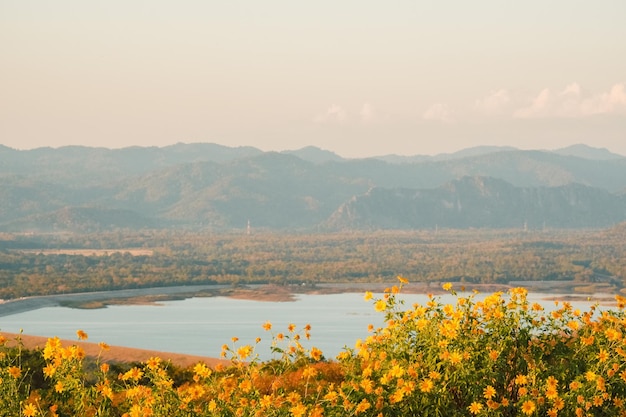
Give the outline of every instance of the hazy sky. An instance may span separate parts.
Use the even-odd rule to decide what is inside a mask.
[[[230,146],[251,145],[266,150],[297,149],[311,144],[350,157],[390,154],[436,154],[478,145],[510,145],[525,149],[552,149],[582,142],[626,155],[626,0],[427,1],[269,0],[258,1],[166,0],[0,0],[0,144],[24,150],[43,146],[84,145],[116,148],[127,146],[163,146],[180,142],[212,142]]]

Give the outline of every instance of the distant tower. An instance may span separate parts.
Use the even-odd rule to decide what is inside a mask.
[[[250,221],[248,218],[247,225],[247,235],[250,235],[251,233],[251,228]]]

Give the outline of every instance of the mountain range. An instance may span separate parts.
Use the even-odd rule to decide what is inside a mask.
[[[11,232],[91,232],[116,229],[173,228],[205,229],[220,231],[245,230],[249,223],[253,229],[297,230],[319,230],[459,228],[589,228],[606,227],[626,221],[626,157],[583,144],[557,150],[523,150],[507,147],[475,147],[451,154],[406,156],[390,155],[361,159],[346,159],[332,152],[313,147],[281,152],[265,152],[253,147],[228,147],[205,142],[162,147],[96,148],[78,146],[16,150],[0,145],[0,230]]]

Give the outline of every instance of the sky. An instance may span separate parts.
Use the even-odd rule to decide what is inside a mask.
[[[113,148],[206,142],[232,146],[254,146],[266,151],[297,149],[311,145],[336,152],[343,157],[362,157],[387,154],[426,155],[451,152],[474,146],[512,146],[522,149],[555,149],[581,143],[626,155],[626,0],[479,0],[475,1],[371,0],[227,0],[106,0],[0,0],[0,144],[18,149],[80,145]]]

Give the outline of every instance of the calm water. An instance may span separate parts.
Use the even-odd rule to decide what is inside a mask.
[[[257,336],[263,338],[257,350],[263,360],[271,357],[270,348],[271,332],[263,331],[262,324],[269,320],[273,325],[272,333],[287,332],[288,323],[295,323],[299,329],[311,323],[311,340],[302,342],[307,347],[316,346],[322,350],[326,357],[333,358],[346,346],[352,347],[357,339],[366,337],[368,324],[381,325],[384,319],[383,315],[374,311],[372,303],[363,301],[363,293],[344,293],[328,295],[299,295],[295,302],[262,302],[221,297],[193,298],[180,301],[161,302],[159,306],[143,305],[117,306],[94,310],[80,310],[61,307],[50,307],[12,315],[0,318],[0,331],[18,333],[22,328],[25,334],[51,336],[75,340],[77,328],[86,331],[91,342],[103,341],[114,345],[206,356],[219,356],[223,344],[230,344],[233,336],[239,337],[239,344],[252,344]],[[426,303],[426,295],[404,294],[408,306],[415,302]],[[540,301],[546,294],[531,294],[530,298],[539,301],[548,309],[555,307],[553,301]],[[587,310],[592,302],[575,302],[576,307]],[[441,296],[442,302],[455,302],[451,295]]]

